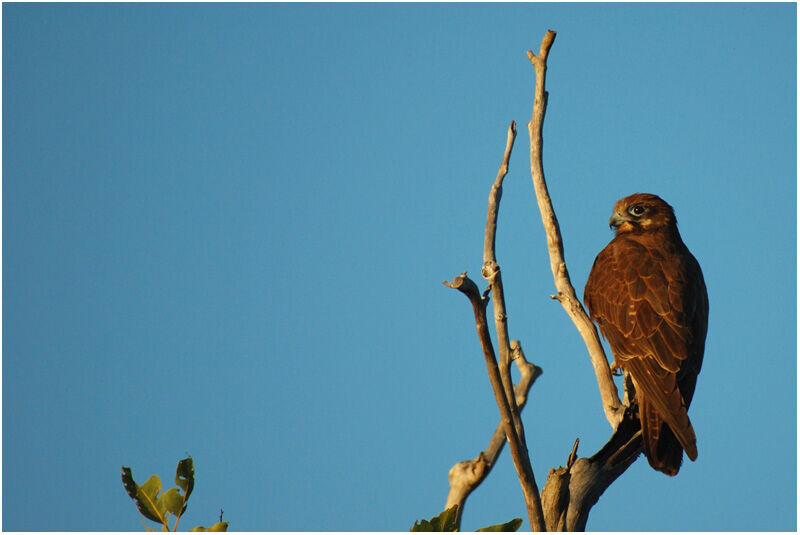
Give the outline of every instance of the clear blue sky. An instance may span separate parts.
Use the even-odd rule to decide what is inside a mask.
[[[698,435],[699,458],[673,479],[653,471],[642,457],[603,495],[589,517],[589,530],[796,530],[796,8],[794,4],[302,5],[8,4],[2,5],[3,171],[3,523],[3,530],[142,530],[139,515],[120,484],[120,465],[131,466],[138,482],[155,472],[171,484],[177,460],[192,454],[198,479],[182,528],[215,522],[220,510],[235,530],[407,530],[416,519],[436,515],[445,503],[449,467],[483,450],[498,419],[467,300],[440,283],[465,270],[479,280],[486,202],[512,118],[521,126],[500,211],[498,257],[504,273],[510,330],[544,372],[523,415],[536,477],[542,485],[550,468],[564,463],[577,436],[582,456],[596,452],[609,436],[586,350],[561,307],[549,299],[553,284],[529,172],[526,123],[530,116],[533,73],[524,51],[537,48],[547,28],[558,31],[547,71],[550,100],[545,127],[545,171],[565,241],[567,263],[580,295],[596,253],[611,239],[607,218],[616,199],[637,191],[658,193],[675,207],[683,237],[704,269],[712,306],[706,356],[690,414]],[[516,476],[506,451],[496,469],[466,504],[465,530],[526,515]]]

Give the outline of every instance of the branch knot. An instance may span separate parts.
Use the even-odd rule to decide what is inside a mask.
[[[490,285],[496,277],[500,272],[500,266],[495,260],[491,260],[484,263],[481,273],[484,279],[490,282]]]

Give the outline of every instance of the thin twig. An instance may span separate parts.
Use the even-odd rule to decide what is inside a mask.
[[[500,267],[496,260],[495,244],[498,214],[500,202],[502,195],[502,185],[509,168],[509,161],[516,135],[516,125],[513,120],[508,128],[506,145],[503,158],[489,195],[484,246],[482,276],[488,281],[493,297],[495,323],[496,327],[499,358],[499,367],[504,390],[510,406],[517,433],[521,440],[521,449],[528,459],[526,464],[530,464],[528,450],[526,446],[524,431],[515,399],[510,369],[511,365],[511,352],[503,285]]]
[[[554,298],[558,299],[577,328],[587,347],[596,376],[605,415],[613,429],[617,427],[623,416],[623,410],[597,330],[583,308],[571,283],[564,257],[562,241],[559,227],[545,181],[542,160],[542,129],[547,103],[547,94],[545,89],[546,64],[548,55],[556,34],[553,30],[548,30],[542,41],[539,54],[526,52],[536,72],[536,85],[532,117],[528,125],[530,137],[531,172],[538,204],[546,234],[552,272],[558,294]]]
[[[509,166],[509,162],[516,134],[516,124],[513,120],[508,128],[506,145],[503,158],[496,178],[491,189],[489,197],[489,207],[488,211],[483,254],[484,262],[495,261],[495,242],[499,203],[502,196],[502,186],[503,180],[508,172]]]
[[[501,419],[505,433],[508,439],[511,456],[520,481],[531,527],[533,531],[544,531],[545,527],[540,498],[539,491],[525,454],[521,449],[521,443],[513,422],[512,412],[503,388],[496,356],[493,348],[486,318],[485,301],[479,292],[475,283],[464,272],[451,282],[443,281],[446,286],[459,290],[467,296],[472,306],[476,324],[476,328],[484,355],[493,392],[501,415]]]

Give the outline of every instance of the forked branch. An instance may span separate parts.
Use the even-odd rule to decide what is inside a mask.
[[[450,485],[445,510],[458,505],[456,525],[460,527],[461,515],[466,501],[469,496],[482,482],[490,473],[503,449],[507,440],[502,420],[498,425],[486,449],[480,453],[476,458],[459,462],[454,465],[449,472],[448,477]],[[518,341],[511,341],[512,358],[520,372],[520,379],[514,390],[517,405],[520,412],[526,404],[529,390],[536,380],[542,373],[542,369],[527,361]]]
[[[516,134],[516,126],[513,121],[509,128],[503,159],[489,197],[487,220],[485,235],[483,275],[489,283],[489,291],[493,293],[494,312],[500,358],[499,366],[495,356],[486,319],[486,300],[478,292],[475,284],[463,274],[446,285],[460,290],[469,297],[476,320],[476,326],[486,362],[492,387],[501,415],[501,422],[521,484],[531,527],[535,531],[545,531],[545,526],[539,491],[534,477],[510,372],[511,350],[507,327],[507,320],[501,274],[495,255],[495,239],[499,204],[502,193],[502,182],[508,170],[508,164]],[[474,480],[476,487],[488,473],[485,456],[481,454],[474,462],[460,463],[458,472],[467,476],[466,481]],[[473,487],[468,483],[461,495],[452,499],[462,504]],[[453,475],[451,470],[451,494]],[[458,513],[460,523],[461,506]],[[498,446],[497,455],[501,452]]]
[[[513,462],[519,478],[527,508],[530,525],[534,531],[545,531],[545,527],[539,491],[533,476],[525,445],[517,434],[510,406],[505,394],[495,353],[491,341],[485,312],[486,298],[480,294],[476,285],[464,272],[451,282],[443,281],[446,286],[459,290],[467,296],[472,306],[476,324],[476,328],[483,351],[492,388],[501,416],[501,422],[508,441]]]

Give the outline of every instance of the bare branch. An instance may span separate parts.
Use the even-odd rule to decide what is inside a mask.
[[[511,351],[501,271],[496,259],[495,247],[497,223],[503,181],[508,171],[510,158],[516,134],[516,125],[513,120],[509,126],[504,154],[495,181],[492,186],[488,200],[487,219],[485,234],[482,275],[488,281],[491,288],[498,349],[500,359],[498,367],[503,388],[510,410],[516,434],[517,448],[522,457],[520,460],[527,479],[531,481],[535,490],[536,486],[522,422],[520,417],[510,371],[511,361]],[[534,503],[530,503],[526,493],[526,502],[536,515],[536,522],[531,519],[532,530],[544,530],[544,522],[539,501],[538,490],[530,496]],[[508,435],[509,442],[515,439]]]
[[[498,425],[486,449],[475,459],[460,462],[453,466],[448,475],[450,486],[446,504],[444,510],[448,509],[454,505],[458,505],[458,515],[456,524],[460,527],[462,511],[467,498],[482,482],[489,474],[494,466],[506,442],[506,436],[502,420]],[[514,387],[516,403],[520,410],[525,406],[529,390],[535,381],[542,373],[542,369],[527,361],[518,341],[511,341],[513,359],[516,363],[521,375],[519,383]]]
[[[531,171],[538,204],[545,230],[552,272],[558,294],[552,297],[559,300],[584,339],[595,371],[605,414],[614,431],[607,444],[591,458],[578,458],[579,439],[575,441],[564,468],[551,469],[540,497],[533,474],[519,414],[527,399],[528,391],[541,370],[527,362],[517,342],[510,342],[501,273],[495,254],[495,244],[500,198],[516,133],[516,125],[512,122],[509,128],[504,156],[490,194],[484,243],[484,261],[482,273],[490,284],[483,294],[465,272],[445,285],[463,292],[470,300],[493,391],[502,418],[487,448],[474,459],[457,463],[449,472],[450,487],[446,509],[458,504],[458,526],[467,497],[490,473],[507,440],[524,495],[531,528],[535,531],[584,530],[590,509],[602,494],[635,460],[641,452],[641,429],[634,411],[628,405],[628,377],[625,378],[625,404],[621,402],[596,329],[581,304],[571,283],[564,258],[562,238],[544,177],[542,158],[542,129],[548,93],[544,90],[547,58],[556,33],[548,30],[542,41],[538,56],[528,50],[528,56],[536,72],[536,87],[532,117],[529,123]],[[486,311],[490,291],[493,297],[500,363],[496,357],[489,333]],[[521,373],[520,384],[515,387],[511,381],[510,364],[512,360],[516,361]]]
[[[489,205],[485,237],[483,258],[485,263],[492,261],[496,261],[495,254],[495,241],[499,204],[502,194],[502,182],[508,171],[509,165],[509,161],[516,135],[516,124],[513,120],[508,129],[506,145],[503,158],[495,181],[491,189],[489,197]]]
[[[554,212],[544,176],[542,160],[542,128],[547,102],[547,94],[545,90],[546,61],[556,33],[549,29],[542,41],[539,54],[527,53],[536,73],[536,85],[532,117],[528,125],[530,140],[531,172],[538,204],[546,234],[552,272],[558,294],[554,297],[559,300],[581,335],[587,347],[596,376],[605,415],[614,430],[621,420],[623,411],[616,386],[613,381],[608,362],[595,327],[583,308],[571,283],[564,257],[561,234],[557,219]]]
[[[485,302],[484,298],[480,295],[474,282],[469,279],[464,272],[449,283],[445,281],[444,284],[460,291],[468,297],[472,306],[476,324],[476,328],[484,355],[492,388],[501,416],[501,421],[508,441],[512,459],[520,481],[531,527],[535,531],[544,531],[545,527],[538,487],[535,481],[524,444],[517,433],[511,409],[504,390],[496,357],[491,341],[486,317]]]
[[[545,89],[546,61],[556,33],[549,30],[542,41],[539,54],[527,53],[536,73],[536,84],[532,117],[528,125],[531,147],[531,172],[538,204],[546,234],[552,273],[558,294],[554,298],[558,299],[577,328],[587,346],[596,376],[605,414],[614,431],[608,443],[591,458],[577,458],[578,439],[574,444],[565,466],[550,471],[541,496],[547,529],[551,531],[584,531],[589,512],[600,496],[635,460],[641,451],[641,433],[638,421],[630,407],[621,403],[597,331],[577,297],[570,280],[564,257],[562,237],[545,181],[542,160],[542,128],[547,102],[547,93]]]
[[[508,129],[506,145],[503,158],[495,181],[491,189],[488,202],[487,219],[485,234],[482,275],[488,282],[492,292],[499,358],[499,368],[505,393],[509,403],[517,433],[521,440],[521,449],[528,458],[528,465],[530,462],[524,432],[514,395],[510,369],[511,363],[511,351],[507,323],[507,317],[501,273],[500,268],[496,260],[495,243],[499,206],[502,195],[502,183],[508,171],[510,157],[516,135],[516,125],[513,120]]]

